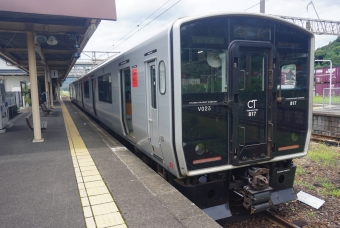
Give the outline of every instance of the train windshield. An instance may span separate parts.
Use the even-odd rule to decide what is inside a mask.
[[[191,23],[181,26],[181,62],[182,114],[183,148],[185,152],[188,168],[193,169],[202,168],[210,166],[211,162],[206,163],[205,161],[211,160],[214,164],[219,163],[221,164],[226,163],[227,155],[227,114],[228,110],[220,105],[222,101],[226,96],[227,89],[226,60],[226,55],[228,40],[227,18],[212,18]]]
[[[238,165],[271,159],[275,156],[301,151],[306,139],[307,132],[308,108],[310,49],[310,36],[295,27],[270,19],[246,16],[221,16],[201,19],[182,24],[180,32],[181,46],[181,82],[182,104],[182,136],[183,148],[188,169],[192,170],[221,165],[232,164]],[[286,103],[275,102],[283,97],[287,99]]]

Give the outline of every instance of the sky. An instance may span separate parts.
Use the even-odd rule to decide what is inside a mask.
[[[259,0],[116,0],[117,21],[111,21],[102,20],[100,24],[83,51],[114,52],[123,52],[133,47],[152,36],[156,34],[165,26],[171,23],[180,17],[221,12],[242,12],[259,13],[260,9]],[[316,12],[311,4],[307,7],[311,0],[266,0],[265,5],[265,13],[268,14],[318,19],[317,13],[320,19],[329,20],[340,21],[340,0],[313,0]],[[327,35],[316,35],[316,39],[315,48],[321,47],[336,39],[337,36]],[[113,54],[105,54],[97,53],[97,59],[104,59]]]

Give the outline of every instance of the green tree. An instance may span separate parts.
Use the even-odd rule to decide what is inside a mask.
[[[336,46],[334,49],[334,53],[338,56],[340,55],[340,46]]]
[[[25,84],[23,88],[23,94],[25,102],[26,103],[30,105],[31,105],[31,92],[27,85]]]
[[[327,52],[325,50],[317,49],[315,52],[315,59],[321,60],[324,59],[325,55],[326,57]]]
[[[315,52],[315,59],[318,60],[331,60],[334,67],[335,66],[340,66],[340,36],[338,36],[337,39],[331,42],[327,45],[317,49]],[[329,66],[329,62],[316,62],[315,64],[315,68],[323,67],[327,67]]]

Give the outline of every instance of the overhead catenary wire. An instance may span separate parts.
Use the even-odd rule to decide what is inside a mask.
[[[339,5],[340,3],[336,3],[331,5],[330,5],[320,8],[318,8],[318,10],[319,12],[325,10],[325,9],[329,10],[330,9],[326,9],[335,5]],[[307,11],[301,14],[302,15],[303,15],[309,12]]]
[[[138,32],[140,31],[155,20],[169,10],[181,1],[182,0],[178,0],[178,1],[169,7],[153,19],[147,23],[147,24],[140,28],[138,30],[128,37],[123,41],[117,45],[112,47],[113,48],[109,50],[113,50],[114,49],[126,41]],[[143,23],[145,21],[144,19]]]
[[[116,48],[120,45],[126,41],[138,32],[148,25],[156,19],[172,8],[174,6],[180,2],[182,0],[178,0],[178,1],[169,7],[156,17],[145,25],[139,29],[137,31],[117,45],[113,45],[113,46],[110,50],[110,51]],[[167,3],[171,0],[169,0],[166,2],[155,11],[151,14],[145,19],[136,27],[130,31],[120,39],[117,43],[123,39],[129,34],[136,29],[145,21],[149,18],[162,7]],[[245,11],[246,11],[260,4],[261,3],[258,3],[244,10]],[[270,0],[266,0],[267,3]]]
[[[244,10],[245,11],[246,11],[260,4],[261,3],[258,3]],[[266,0],[267,3],[269,0]]]
[[[149,18],[154,14],[161,8],[170,1],[172,0],[169,0],[162,5],[156,10],[145,19],[137,26],[139,26],[145,21]]]
[[[152,13],[140,23],[126,34],[113,45],[109,50],[110,51],[111,51],[116,48],[116,47],[120,45],[119,41],[120,42],[122,40],[132,32],[135,30],[149,18],[153,15],[166,4],[170,1],[172,0],[169,0],[164,3]],[[103,54],[98,57],[100,58]],[[119,43],[118,45],[116,44]]]
[[[126,34],[119,40],[115,43],[118,43],[122,40],[133,31],[136,29],[149,18],[154,14],[161,8],[170,1],[172,0],[169,0],[167,1],[163,4],[157,9],[146,18],[134,28],[131,30]],[[113,46],[115,46],[114,44]]]

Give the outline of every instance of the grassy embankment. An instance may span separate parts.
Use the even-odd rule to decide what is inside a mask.
[[[310,169],[313,169],[313,167],[309,167],[309,169],[301,165],[297,167],[296,175],[296,179],[295,184],[299,185],[308,189],[314,190],[324,195],[329,195],[335,197],[340,197],[340,189],[334,181],[334,177],[328,175],[326,176],[322,175],[326,172],[320,172],[320,175],[313,176],[314,183],[307,181],[308,179],[304,178],[304,175],[310,175]],[[318,164],[321,164],[322,166],[330,171],[333,169],[338,170],[340,169],[340,152],[338,148],[329,146],[322,144],[311,144],[307,157],[302,159],[308,159]]]
[[[60,91],[60,94],[64,96],[69,96],[69,91]]]
[[[322,104],[322,103],[327,104],[329,104],[329,97],[325,97],[324,101],[323,102],[323,97],[321,96],[314,96],[313,99],[313,103]],[[332,98],[331,103],[334,104],[340,104],[340,96],[332,96]]]

